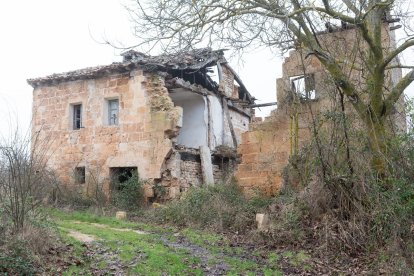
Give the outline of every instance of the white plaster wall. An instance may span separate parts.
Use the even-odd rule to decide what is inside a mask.
[[[208,118],[207,108],[207,104],[203,96],[187,90],[181,89],[176,89],[170,93],[170,96],[175,105],[183,108],[183,122],[177,139],[177,143],[191,148],[198,148],[203,145],[208,146],[208,141],[207,137],[208,131],[208,126],[207,122]]]
[[[233,141],[229,125],[229,119],[225,113],[223,113],[223,139],[222,144],[229,147],[234,147]]]
[[[236,138],[238,145],[241,143],[241,134],[249,130],[249,117],[246,116],[234,110],[230,109],[229,108],[229,112],[232,122],[233,126],[236,136]]]
[[[223,112],[221,103],[218,97],[213,95],[209,95],[208,97],[210,109],[211,119],[210,125],[211,127],[210,138],[211,136],[211,145],[212,149],[213,149],[218,146],[223,144]]]

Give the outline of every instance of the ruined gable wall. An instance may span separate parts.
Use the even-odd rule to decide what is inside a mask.
[[[75,167],[86,166],[86,183],[96,179],[105,184],[105,190],[108,191],[109,167],[121,167],[136,166],[142,179],[160,178],[161,167],[167,155],[171,150],[172,143],[169,137],[173,137],[178,128],[182,110],[178,107],[174,107],[169,97],[161,77],[154,75],[144,76],[140,70],[129,73],[109,76],[91,80],[83,80],[66,82],[55,85],[37,87],[33,93],[33,134],[39,133],[39,140],[48,139],[50,143],[50,158],[48,163],[51,168],[55,169],[62,182],[74,185],[73,172]],[[119,98],[119,125],[109,126],[104,123],[105,101],[109,98]],[[71,108],[72,103],[82,103],[82,120],[83,128],[72,131]]]
[[[327,112],[336,108],[337,96],[334,85],[317,59],[311,55],[306,58],[306,54],[299,51],[291,51],[283,64],[283,77],[277,80],[277,96],[278,108],[263,122],[255,122],[250,124],[249,131],[242,134],[242,140],[238,150],[241,157],[241,162],[236,172],[236,177],[243,190],[249,195],[256,193],[270,196],[278,193],[283,184],[282,176],[284,167],[288,164],[289,156],[296,150],[308,143],[311,137],[312,114],[316,116],[321,112]],[[357,41],[358,37],[354,30],[348,30],[343,32],[323,34],[320,38],[321,43],[331,46],[330,51],[338,53],[337,57],[348,61],[353,60],[356,67],[360,62],[354,53],[361,53],[359,48],[352,43]],[[290,78],[304,74],[313,74],[315,78],[316,100],[301,101],[291,95]],[[359,81],[362,77],[362,71],[355,70],[350,76],[360,89],[364,89],[364,84]],[[403,113],[393,115],[393,120],[401,130],[405,128],[405,119]],[[394,70],[387,73],[387,84],[394,84],[400,72]],[[390,45],[386,50],[392,50],[393,46],[390,41],[389,29],[384,27],[383,44]],[[350,103],[345,101],[346,111],[349,117],[357,117]]]
[[[239,184],[246,195],[258,194],[268,196],[272,196],[278,193],[283,184],[282,172],[284,168],[287,164],[290,156],[295,149],[295,140],[297,140],[297,147],[299,148],[308,142],[311,136],[309,127],[311,119],[310,108],[314,111],[319,110],[330,109],[330,101],[328,98],[329,84],[325,83],[326,75],[321,66],[312,56],[306,62],[306,74],[314,74],[316,85],[316,99],[302,102],[297,98],[292,98],[290,91],[290,77],[297,76],[303,74],[302,60],[299,52],[292,51],[283,64],[283,77],[277,80],[277,88],[278,108],[272,112],[272,114],[262,122],[254,122],[250,124],[249,130],[241,135],[241,143],[237,151],[241,156],[241,161],[235,174]]]

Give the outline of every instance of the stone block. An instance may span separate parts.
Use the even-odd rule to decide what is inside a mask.
[[[242,157],[242,163],[245,164],[254,163],[258,162],[259,158],[259,154],[255,153],[251,153],[253,154],[243,154]]]
[[[252,144],[241,144],[239,147],[239,151],[241,154],[245,154],[256,153],[260,152],[260,146],[262,146],[258,143],[254,143]]]
[[[128,214],[124,211],[120,211],[116,212],[116,219],[122,220],[126,219],[127,215]]]
[[[154,197],[154,190],[152,186],[148,185],[144,185],[144,197],[146,198],[150,198]]]
[[[241,134],[242,143],[245,144],[258,143],[257,134],[257,132],[253,131],[248,131]]]
[[[262,213],[258,213],[257,215],[256,213],[256,218],[257,228],[259,231],[263,231],[268,229],[270,224],[269,215],[267,214]]]
[[[122,77],[124,78],[117,79],[116,84],[118,86],[120,86],[128,84],[129,80],[129,78],[127,77]],[[110,83],[111,85],[111,82]]]
[[[165,206],[159,203],[154,202],[153,204],[152,202],[152,208],[156,209],[157,208],[161,208]]]
[[[238,167],[238,171],[240,171],[251,172],[253,169],[253,164],[240,164]]]

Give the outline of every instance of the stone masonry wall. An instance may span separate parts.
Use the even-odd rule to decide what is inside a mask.
[[[312,117],[322,112],[327,112],[335,108],[337,93],[336,88],[327,73],[315,57],[297,50],[291,51],[283,64],[283,77],[277,80],[277,96],[278,108],[267,118],[262,122],[255,122],[250,124],[249,131],[243,133],[238,152],[241,156],[241,161],[235,174],[239,184],[248,196],[256,193],[269,196],[276,195],[283,185],[282,173],[284,168],[288,163],[290,154],[310,141],[311,135],[310,129],[312,122]],[[338,59],[347,60],[354,60],[356,65],[360,60],[353,58],[356,46],[351,41],[357,41],[358,36],[354,30],[345,30],[341,32],[323,34],[318,37],[321,43],[329,46],[331,51],[339,54]],[[315,99],[301,100],[291,92],[290,78],[305,74],[313,74],[315,81]],[[359,81],[363,78],[360,71],[355,70],[350,76],[360,89],[364,88],[363,83]],[[386,51],[393,47],[390,41],[390,32],[387,26],[384,26],[383,45],[391,45]],[[404,116],[394,116],[394,121],[401,129],[405,129],[405,121]],[[351,106],[350,102],[346,100],[345,104],[347,113],[350,118],[357,117]],[[399,72],[390,72],[387,76],[388,85],[396,81],[391,77]]]
[[[161,168],[166,157],[171,150],[172,144],[170,138],[174,136],[180,126],[181,108],[173,106],[161,77],[154,75],[144,76],[142,71],[137,70],[129,73],[109,76],[96,79],[64,82],[56,85],[36,87],[33,91],[33,133],[39,133],[39,140],[47,140],[49,144],[50,157],[48,161],[49,166],[55,170],[63,183],[75,185],[74,172],[76,167],[86,167],[86,183],[93,184],[99,183],[103,185],[105,192],[109,192],[109,172],[111,167],[137,167],[140,178],[145,179],[159,178],[161,174]],[[119,125],[108,125],[105,121],[105,105],[107,99],[119,99]],[[72,104],[82,104],[82,129],[72,130]],[[88,192],[89,186],[83,184],[79,186]]]

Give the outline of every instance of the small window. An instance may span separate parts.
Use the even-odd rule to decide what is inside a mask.
[[[117,99],[107,100],[108,106],[108,124],[111,125],[118,125],[119,104],[119,100]]]
[[[74,130],[80,129],[82,126],[82,105],[80,104],[74,104],[76,105],[72,105],[72,109],[73,113],[72,116],[73,120],[72,125]]]
[[[301,99],[306,100],[315,99],[316,96],[315,91],[315,84],[314,75],[312,74],[307,74],[309,75],[304,75],[292,77],[290,79],[291,86],[291,90],[298,95]]]
[[[75,170],[75,183],[78,184],[84,184],[86,179],[85,174],[86,176],[85,171],[85,167],[76,167]]]

